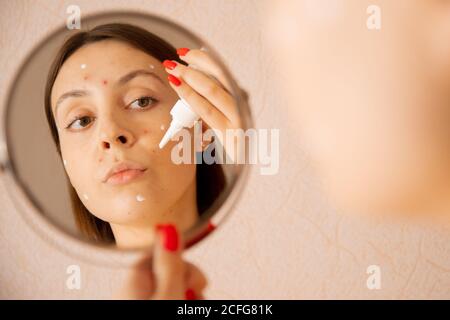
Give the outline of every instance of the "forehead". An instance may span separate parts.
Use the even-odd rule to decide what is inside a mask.
[[[154,73],[159,73],[156,67],[161,62],[148,54],[124,42],[115,40],[103,40],[101,41],[88,44],[78,49],[65,61],[58,74],[53,87],[52,94],[52,102],[54,102],[58,95],[64,92],[75,89],[83,89],[85,83],[84,79],[86,75],[96,79],[107,80],[113,82],[129,71],[137,69],[151,69]],[[151,66],[155,66],[154,70]]]

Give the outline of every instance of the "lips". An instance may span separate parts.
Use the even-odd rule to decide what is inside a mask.
[[[146,170],[146,168],[138,163],[130,161],[126,161],[119,163],[109,169],[106,173],[102,182],[114,185],[126,183],[131,181],[143,175]]]
[[[131,181],[139,177],[144,174],[145,170],[129,169],[130,170],[125,170],[118,173],[114,174],[110,177],[107,179],[106,183],[113,185],[123,184]]]

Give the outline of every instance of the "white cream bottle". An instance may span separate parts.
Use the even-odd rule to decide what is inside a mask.
[[[170,113],[172,116],[172,120],[170,126],[161,140],[159,144],[159,148],[162,149],[175,135],[177,133],[184,127],[191,128],[194,124],[199,118],[199,117],[191,108],[186,101],[180,98],[171,110]]]

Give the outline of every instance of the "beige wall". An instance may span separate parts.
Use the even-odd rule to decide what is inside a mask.
[[[277,65],[264,48],[261,27],[263,10],[262,1],[239,0],[155,1],[74,1],[58,3],[54,1],[12,1],[0,0],[0,91],[3,104],[7,88],[17,68],[29,50],[50,31],[58,27],[66,19],[65,7],[70,4],[79,4],[83,14],[109,9],[133,8],[163,15],[187,27],[208,41],[221,53],[240,84],[249,92],[256,125],[261,128],[281,128],[280,173],[274,176],[261,176],[257,167],[253,168],[245,193],[232,215],[221,228],[207,240],[186,253],[188,258],[203,268],[210,282],[206,295],[215,299],[284,298],[291,299],[314,298],[450,298],[450,237],[448,231],[407,226],[371,225],[341,217],[333,212],[319,192],[302,153],[295,145],[296,138],[288,134],[292,123],[284,112],[285,100],[277,88],[284,80],[281,73],[289,65]],[[0,298],[108,298],[123,276],[123,271],[96,266],[59,252],[32,232],[14,209],[1,183],[0,188]],[[82,273],[82,289],[70,291],[65,286],[67,265],[80,264]],[[368,265],[378,265],[381,269],[381,290],[369,290],[366,285]]]

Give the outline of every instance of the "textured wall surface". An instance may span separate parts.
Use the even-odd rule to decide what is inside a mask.
[[[207,240],[187,252],[185,256],[204,270],[209,280],[206,296],[213,299],[258,298],[263,299],[344,298],[450,298],[450,241],[449,231],[413,226],[371,224],[342,217],[330,209],[320,192],[294,136],[289,134],[292,123],[285,111],[285,99],[278,88],[284,80],[281,72],[285,66],[277,65],[265,48],[261,27],[264,8],[261,1],[221,1],[217,0],[153,1],[14,1],[0,0],[0,91],[3,104],[7,88],[15,72],[29,50],[51,31],[60,26],[66,18],[66,7],[70,4],[79,4],[84,15],[108,9],[132,8],[161,15],[179,23],[204,38],[219,51],[241,86],[248,91],[256,126],[260,128],[281,128],[280,173],[273,176],[260,176],[258,167],[254,167],[242,198],[229,219]],[[123,278],[124,271],[95,265],[60,252],[36,235],[18,214],[0,183],[0,298],[56,298],[71,299],[108,298]],[[66,267],[72,264],[81,265],[82,290],[67,290],[66,285]],[[366,268],[371,265],[378,265],[381,271],[381,289],[368,290]]]

